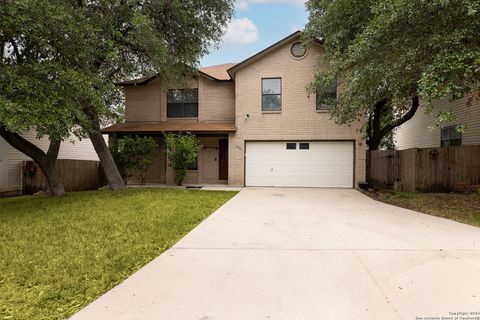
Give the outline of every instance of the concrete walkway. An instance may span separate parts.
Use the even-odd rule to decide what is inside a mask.
[[[76,320],[108,319],[115,320],[153,319],[158,320],[238,320],[280,319],[284,320],[325,319],[410,319],[449,316],[449,312],[480,312],[480,229],[451,221],[422,214],[377,202],[354,190],[265,188],[246,188],[173,247],[115,288],[97,300],[72,318]]]

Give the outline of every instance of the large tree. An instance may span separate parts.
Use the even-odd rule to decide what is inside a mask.
[[[70,33],[71,24],[62,7],[47,3],[39,7],[37,1],[20,1],[16,2],[2,1],[0,5],[0,46],[3,52],[0,68],[0,135],[11,145],[36,161],[46,176],[50,193],[54,195],[63,195],[64,187],[55,165],[61,142],[74,134],[82,138],[78,125],[83,117],[78,101],[85,98],[83,91],[84,75],[62,61],[66,55],[58,51],[65,42],[64,33]],[[24,138],[20,134],[33,129],[39,138],[48,136],[50,143],[48,150],[43,150]]]
[[[327,86],[336,78],[343,89],[331,114],[338,123],[345,123],[357,120],[366,122],[364,128],[369,148],[373,150],[378,149],[384,139],[390,135],[394,129],[412,118],[422,99],[428,107],[434,99],[458,97],[463,95],[478,96],[480,75],[480,0],[310,0],[307,4],[310,16],[306,29],[306,40],[322,39],[327,58],[332,68],[325,72],[318,72],[308,90],[322,89]]]
[[[209,48],[219,41],[233,12],[233,0],[198,0],[194,1],[172,0],[88,0],[8,0],[0,2],[0,44],[3,50],[2,68],[12,73],[15,77],[6,76],[1,78],[0,121],[3,131],[16,136],[28,129],[34,129],[41,134],[49,135],[55,143],[67,138],[72,132],[80,137],[89,136],[100,159],[110,187],[116,189],[125,186],[101,133],[102,122],[108,121],[119,102],[119,93],[114,84],[118,80],[135,76],[157,74],[166,81],[175,82],[193,73],[200,57],[208,52]],[[28,84],[30,78],[45,77],[46,92],[39,92]],[[24,78],[27,88],[21,86],[15,80],[17,76]],[[39,75],[30,72],[32,64],[43,71]],[[24,153],[28,152],[24,143],[13,145]],[[48,126],[44,123],[47,119],[36,117],[35,114],[48,114]],[[32,98],[23,99],[22,90],[26,90]],[[67,77],[69,81],[63,81],[59,75]],[[22,121],[12,121],[12,117],[22,119]],[[62,130],[56,132],[58,124]]]

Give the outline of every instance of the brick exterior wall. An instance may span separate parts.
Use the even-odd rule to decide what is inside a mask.
[[[290,46],[294,40],[239,70],[234,82],[224,82],[208,79],[202,76],[193,80],[186,87],[199,89],[199,118],[181,119],[166,119],[166,89],[157,79],[144,86],[126,87],[126,122],[166,121],[170,122],[187,121],[217,122],[226,121],[235,121],[238,132],[229,135],[229,186],[244,186],[244,155],[245,141],[278,140],[346,140],[355,141],[355,182],[365,181],[365,144],[359,131],[360,123],[341,126],[334,123],[327,112],[316,112],[315,95],[308,96],[305,88],[308,82],[312,80],[314,71],[322,54],[322,48],[316,44],[310,48],[306,57],[302,59],[293,59],[290,54]],[[282,111],[278,113],[261,113],[261,78],[282,77]],[[206,151],[202,150],[199,157],[199,171],[189,173],[186,183],[214,183],[219,181],[205,179],[203,171],[212,172],[218,168],[218,162],[212,162],[210,168],[204,161]],[[157,181],[165,180],[167,184],[173,184],[173,173],[167,164],[165,176],[155,174]],[[218,147],[218,138],[202,139],[201,143],[212,148]],[[322,69],[328,65],[321,65]]]
[[[209,80],[204,78],[200,78],[199,85],[199,121],[210,122],[214,122],[235,121],[235,85],[231,82],[224,82]]]
[[[199,141],[201,145],[198,156],[198,170],[189,170],[185,179],[185,183],[190,184],[218,184],[223,182],[219,180],[219,139],[223,139],[218,137],[199,137]],[[172,168],[167,165],[166,179],[166,183],[170,185],[174,185],[174,172]],[[226,140],[226,137],[222,138]]]
[[[184,88],[199,88],[199,111],[198,118],[172,119],[167,118],[166,86],[156,79],[146,85],[133,87],[125,87],[126,101],[126,122],[156,122],[160,121],[177,122],[222,122],[235,120],[235,100],[234,83],[211,80],[203,77],[199,77],[182,86]],[[199,137],[200,143],[203,147],[199,152],[198,163],[198,170],[189,171],[185,180],[186,184],[220,183],[218,176],[218,143],[219,137]],[[146,174],[146,183],[164,183],[174,185],[174,174],[172,169],[167,163],[162,139],[158,139],[159,149],[158,155]],[[129,181],[134,184],[140,182],[139,177],[134,177]]]
[[[125,93],[125,114],[126,122],[149,122],[162,121],[163,115],[161,106],[166,103],[166,96],[161,88],[159,80],[155,80],[143,86],[132,86],[124,87]]]
[[[171,119],[167,118],[167,110],[166,87],[157,80],[155,80],[145,85],[135,87],[131,86],[125,87],[126,103],[126,122],[154,122],[163,121],[176,122],[181,121],[222,122],[235,120],[235,110],[234,112],[235,100],[234,83],[210,80],[203,77],[199,77],[182,86],[185,88],[198,88],[199,94],[199,111],[198,118],[178,119]]]

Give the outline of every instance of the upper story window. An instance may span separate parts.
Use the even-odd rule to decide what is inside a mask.
[[[337,94],[337,86],[336,79],[329,87],[323,90],[317,89],[316,96],[316,109],[319,110],[328,110],[334,107],[336,102]]]
[[[456,130],[457,126],[455,125],[450,125],[452,126],[447,126],[441,129],[441,146],[443,147],[456,146],[460,146],[462,143],[462,134]]]
[[[174,90],[167,90],[167,118],[191,118],[198,117],[198,89],[176,89]]]
[[[281,78],[262,78],[262,111],[281,111],[281,104],[282,100],[281,93]]]

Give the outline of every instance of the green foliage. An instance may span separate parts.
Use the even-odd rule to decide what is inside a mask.
[[[394,136],[394,132],[392,131],[391,130],[388,134],[383,137],[379,146],[381,150],[395,150],[396,148]]]
[[[71,129],[75,130],[74,126],[84,120],[79,101],[90,96],[83,88],[86,79],[82,73],[69,66],[63,66],[55,61],[52,46],[64,42],[61,36],[63,27],[66,34],[72,29],[72,23],[59,7],[48,1],[42,4],[32,1],[2,1],[0,5],[0,46],[3,53],[0,65],[0,121],[11,131],[21,133],[34,128],[40,136],[47,134],[53,139],[63,139],[68,137]],[[39,5],[44,9],[39,11]]]
[[[318,86],[326,86],[335,77],[341,80],[340,86],[344,89],[338,96],[336,107],[332,111],[333,118],[339,123],[346,123],[357,120],[365,121],[374,115],[376,104],[380,101],[387,101],[382,111],[382,127],[389,129],[399,124],[408,114],[412,107],[412,98],[418,96],[428,104],[435,99],[457,97],[464,95],[478,96],[480,88],[480,8],[479,0],[332,0],[309,0],[307,6],[310,16],[305,35],[306,40],[323,39],[327,59],[331,66],[330,71],[319,71],[308,89],[312,92]]]
[[[166,133],[165,138],[167,149],[167,157],[170,163],[170,166],[174,169],[175,175],[175,182],[177,185],[181,185],[186,175],[189,164],[193,162],[197,158],[200,147],[201,147],[197,138],[192,133],[180,133],[176,134],[172,133]]]
[[[174,244],[210,214],[236,194],[232,192],[218,192],[164,189],[129,189],[115,192],[101,191],[70,193],[61,198],[41,197],[25,197],[0,199],[0,258],[0,319],[12,319],[21,320],[44,319],[55,320],[66,319],[121,282]]]
[[[134,0],[118,1],[111,0],[73,1],[47,0],[28,1],[6,0],[0,2],[0,46],[3,54],[0,64],[0,123],[4,123],[8,130],[19,133],[35,128],[40,135],[48,134],[52,137],[67,138],[70,131],[79,136],[83,136],[97,126],[85,114],[89,107],[99,114],[101,121],[116,121],[121,94],[114,83],[119,80],[136,76],[158,74],[165,82],[175,82],[192,73],[200,58],[214,45],[218,43],[233,12],[233,0],[166,1],[152,0],[138,1]]]
[[[129,178],[133,177],[136,173],[140,176],[142,185],[145,183],[145,173],[151,164],[158,151],[158,145],[153,137],[145,136],[126,136],[118,141],[116,154],[117,166],[122,168],[121,172],[124,173],[125,182],[127,183]]]

